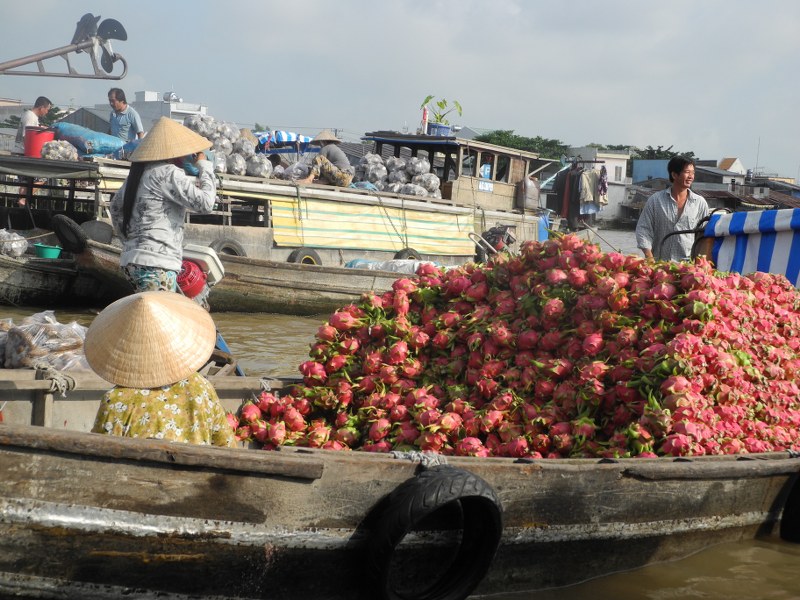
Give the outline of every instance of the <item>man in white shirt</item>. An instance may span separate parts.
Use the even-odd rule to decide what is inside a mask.
[[[685,233],[670,235],[678,231],[693,231],[710,214],[706,199],[689,189],[695,178],[695,163],[686,157],[676,156],[669,161],[668,170],[671,186],[650,196],[647,201],[638,221],[636,229],[637,245],[647,259],[679,261],[690,260],[692,248],[695,238],[695,233]]]
[[[52,102],[44,96],[40,96],[36,100],[32,109],[25,110],[21,118],[15,141],[15,152],[24,154],[24,149],[25,131],[27,127],[39,127],[39,119],[43,117],[48,113],[52,106]]]

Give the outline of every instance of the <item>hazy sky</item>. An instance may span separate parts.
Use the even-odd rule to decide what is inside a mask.
[[[223,2],[39,0],[33,5],[3,0],[0,24],[0,63],[69,44],[79,18],[87,11],[122,22],[130,39],[112,45],[129,62],[128,76],[118,81],[0,75],[0,97],[29,101],[46,94],[60,107],[104,104],[108,87],[120,86],[132,100],[137,90],[174,91],[186,101],[207,104],[210,115],[251,128],[256,122],[274,129],[289,129],[312,135],[323,128],[338,128],[346,139],[355,141],[367,130],[417,128],[422,100],[429,94],[461,102],[464,113],[452,122],[477,128],[514,130],[518,135],[556,139],[575,147],[591,143],[673,147],[677,151],[692,151],[703,160],[738,156],[745,166],[790,177],[800,176],[800,130],[797,117],[800,5],[798,0],[600,0],[543,1],[535,0],[227,0]],[[74,68],[90,69],[87,57],[73,59]],[[63,69],[63,59],[51,59],[45,64],[52,70]]]

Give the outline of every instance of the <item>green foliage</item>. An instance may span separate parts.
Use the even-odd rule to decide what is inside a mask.
[[[653,147],[648,145],[646,148],[642,149],[635,147],[631,148],[631,160],[639,160],[643,159],[656,160],[670,159],[676,156],[682,156],[694,160],[697,158],[692,151],[686,152],[682,152],[672,151],[672,146],[667,147],[666,149],[662,146]]]
[[[443,125],[448,125],[450,124],[446,117],[449,113],[456,111],[460,117],[462,114],[462,108],[459,102],[455,100],[452,101],[452,105],[450,105],[446,99],[443,98],[432,103],[434,104],[428,107],[430,113],[429,122],[435,123],[439,123]],[[434,95],[428,95],[421,104],[420,108],[422,109],[434,99]]]
[[[66,116],[66,112],[56,106],[52,106],[46,115],[39,119],[42,126],[49,126]]]
[[[0,122],[0,127],[4,128],[15,129],[15,130],[19,128],[21,117],[17,115],[11,115],[4,121]]]
[[[521,150],[537,153],[543,158],[554,159],[560,159],[560,157],[568,152],[568,146],[559,140],[551,139],[546,139],[539,136],[533,138],[516,135],[513,130],[495,130],[474,138],[478,141]]]

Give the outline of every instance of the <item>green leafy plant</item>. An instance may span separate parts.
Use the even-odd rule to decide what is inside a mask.
[[[446,117],[449,113],[456,111],[460,117],[462,114],[462,107],[458,101],[453,100],[452,105],[445,99],[443,98],[434,102],[428,106],[429,114],[429,122],[435,123],[439,123],[443,125],[448,125],[450,124]],[[427,105],[434,99],[434,95],[428,95],[419,108],[423,108]]]

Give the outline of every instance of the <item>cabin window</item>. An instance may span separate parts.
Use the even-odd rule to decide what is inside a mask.
[[[477,176],[476,167],[478,163],[478,152],[475,150],[467,150],[464,155],[462,162],[462,174],[469,176]]]
[[[510,158],[506,156],[498,156],[497,161],[497,170],[495,180],[503,182],[509,182]]]
[[[616,182],[622,181],[622,167],[620,166],[615,166],[614,177],[614,181],[618,181]]]
[[[494,155],[487,153],[481,153],[480,166],[478,176],[483,179],[493,179],[495,171],[494,168]]]

